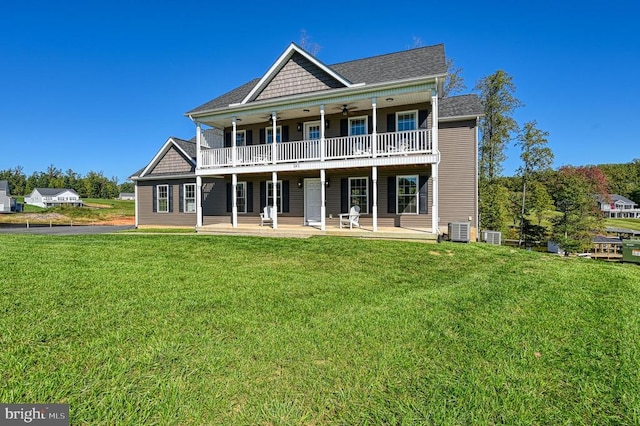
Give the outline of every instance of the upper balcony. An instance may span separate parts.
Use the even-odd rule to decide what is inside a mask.
[[[253,145],[221,148],[201,148],[198,158],[198,169],[221,172],[231,172],[231,169],[243,168],[247,171],[262,171],[266,168],[279,169],[319,168],[331,162],[334,167],[348,167],[381,164],[404,164],[416,161],[427,162],[437,161],[432,142],[432,132],[429,128],[419,130],[335,137],[331,138],[285,142]]]

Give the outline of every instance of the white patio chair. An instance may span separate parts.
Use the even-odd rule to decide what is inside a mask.
[[[262,213],[260,213],[260,219],[261,221],[260,226],[262,226],[267,222],[273,223],[272,206],[265,206]]]
[[[349,213],[339,214],[340,228],[341,230],[343,227],[343,225],[348,225],[351,230],[354,226],[360,228],[359,221],[360,211],[360,207],[356,205],[353,205],[350,210]]]

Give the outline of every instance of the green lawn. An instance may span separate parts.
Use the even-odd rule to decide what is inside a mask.
[[[640,219],[605,219],[605,225],[611,227],[627,229],[635,230],[640,232]]]
[[[72,424],[170,424],[309,425],[332,424],[640,424],[640,268],[636,266],[560,257],[480,244],[430,244],[338,238],[284,239],[182,235],[20,236],[0,235],[0,402],[70,403]]]

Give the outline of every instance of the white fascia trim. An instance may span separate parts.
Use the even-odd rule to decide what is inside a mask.
[[[161,180],[166,181],[180,179],[194,179],[194,183],[195,181],[196,175],[193,173],[189,174],[185,174],[179,175],[180,174],[173,175],[153,176],[143,177],[139,177],[131,180],[137,181],[148,181]]]
[[[445,117],[439,117],[438,122],[447,122],[458,121],[471,120],[475,120],[482,116],[483,115],[479,115],[476,114],[472,115],[457,116]]]
[[[173,138],[170,137],[165,143],[152,160],[144,169],[141,173],[139,177],[143,177],[154,167],[155,167],[160,160],[166,153],[171,146],[172,145],[176,147],[193,165],[197,165],[190,156],[175,142]]]
[[[264,88],[269,81],[273,78],[292,56],[296,52],[300,54],[312,63],[347,87],[351,87],[352,83],[347,80],[325,65],[316,58],[306,52],[302,49],[298,47],[295,43],[291,43],[285,51],[270,68],[244,99],[239,104],[245,104],[256,95],[257,92]]]

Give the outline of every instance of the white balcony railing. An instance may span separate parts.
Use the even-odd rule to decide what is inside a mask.
[[[322,155],[320,140],[308,140],[278,143],[275,148],[270,144],[265,144],[235,147],[235,156],[232,148],[201,148],[199,162],[200,168],[215,168],[272,164],[297,162],[346,159],[418,154],[432,154],[432,139],[431,131],[426,129],[421,130],[385,133],[377,134],[374,142],[373,135],[363,135],[329,138],[325,139],[324,155]]]

